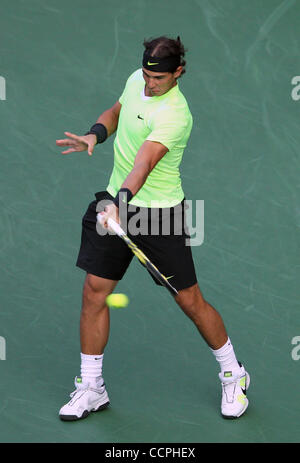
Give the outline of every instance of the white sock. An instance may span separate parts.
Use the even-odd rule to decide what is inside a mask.
[[[232,371],[230,372],[238,371],[240,370],[240,366],[236,358],[233,347],[229,338],[228,339],[224,346],[216,350],[211,349],[216,358],[216,359],[219,363],[220,364],[221,372],[222,373],[226,371]]]
[[[102,367],[104,354],[100,355],[90,355],[81,353],[81,375],[83,382],[88,382],[95,386],[101,380],[102,376]]]

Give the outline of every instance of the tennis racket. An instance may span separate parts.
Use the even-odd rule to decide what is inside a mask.
[[[164,276],[150,260],[138,247],[127,235],[118,223],[113,220],[114,219],[109,218],[107,222],[109,227],[123,240],[143,265],[163,286],[167,288],[170,293],[174,296],[178,294],[177,290],[169,283],[168,278]],[[101,215],[99,212],[97,215],[97,219],[100,224],[102,224],[101,219]]]

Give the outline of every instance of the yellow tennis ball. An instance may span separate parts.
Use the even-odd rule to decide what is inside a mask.
[[[111,294],[106,298],[106,302],[109,307],[118,308],[123,308],[127,306],[129,302],[127,295],[123,294]]]

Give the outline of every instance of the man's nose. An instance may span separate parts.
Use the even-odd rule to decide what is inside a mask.
[[[150,77],[148,85],[150,88],[154,88],[156,84],[154,80],[155,79],[151,79]]]

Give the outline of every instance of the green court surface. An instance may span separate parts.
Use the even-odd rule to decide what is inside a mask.
[[[112,443],[141,442],[256,443],[300,441],[300,364],[295,337],[300,336],[299,289],[299,191],[300,101],[292,79],[300,74],[300,3],[295,0],[159,0],[2,0],[0,19],[0,94],[1,172],[0,191],[1,209],[0,234],[1,294],[0,333],[2,344],[0,367],[0,442],[103,442]],[[75,267],[81,232],[81,219],[95,192],[105,189],[111,172],[113,139],[96,148],[91,158],[85,153],[62,156],[54,140],[63,137],[66,130],[82,135],[96,120],[98,115],[118,100],[128,76],[141,65],[143,39],[163,34],[180,37],[187,48],[187,73],[178,81],[194,116],[194,126],[181,169],[186,198],[204,201],[204,243],[192,248],[199,284],[207,300],[221,313],[238,357],[246,366],[251,376],[248,411],[240,420],[226,421],[220,415],[220,387],[217,362],[192,323],[179,309],[165,289],[157,287],[135,259],[117,289],[131,298],[128,308],[111,312],[111,336],[105,353],[104,376],[111,401],[111,408],[75,423],[60,422],[57,412],[67,400],[80,366],[79,321],[84,272]]]

